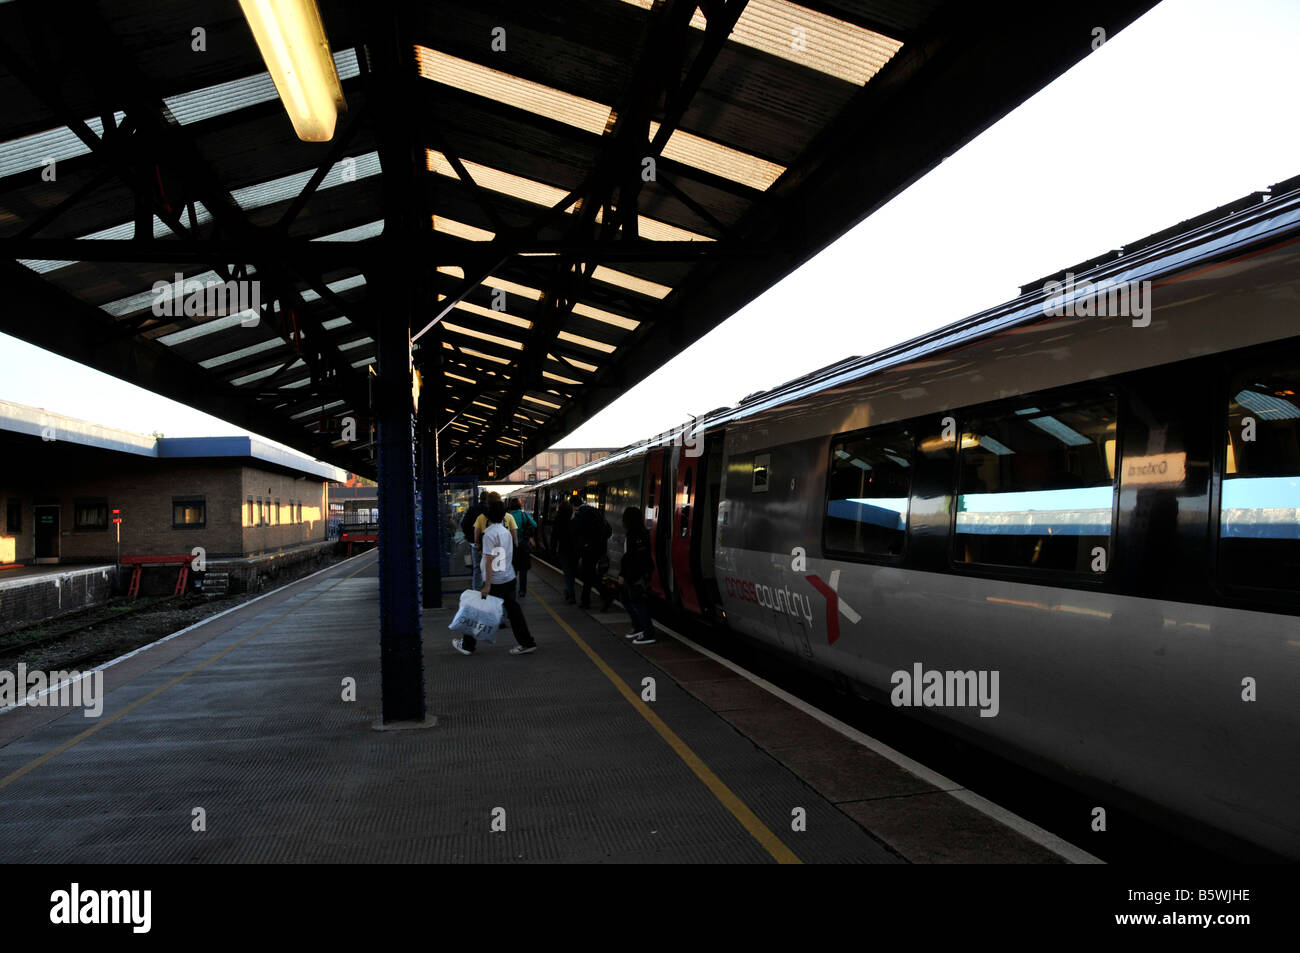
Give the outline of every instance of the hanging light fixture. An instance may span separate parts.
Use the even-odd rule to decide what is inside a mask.
[[[339,110],[347,108],[319,11],[314,0],[239,0],[268,71],[299,139],[312,142],[329,141],[333,136]]]

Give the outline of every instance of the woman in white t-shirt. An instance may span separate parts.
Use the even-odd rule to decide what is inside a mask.
[[[503,524],[506,515],[504,503],[499,498],[488,501],[487,526],[482,535],[482,568],[484,583],[481,592],[484,598],[490,595],[500,597],[504,603],[504,609],[518,644],[510,650],[511,654],[520,655],[535,652],[536,644],[529,631],[525,617],[515,597],[516,581],[513,565],[514,534]],[[467,635],[452,641],[453,647],[463,655],[471,655],[475,651],[476,641],[472,636]]]

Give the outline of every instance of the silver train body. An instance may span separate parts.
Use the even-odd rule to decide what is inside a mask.
[[[707,416],[683,429],[523,491],[547,531],[560,500],[576,492],[603,506],[612,528],[609,574],[616,575],[623,542],[619,516],[627,504],[645,507],[656,547],[655,594],[675,611],[699,615],[884,704],[892,705],[1095,795],[1097,806],[1118,805],[1176,822],[1182,832],[1243,856],[1300,857],[1300,396],[1300,193],[1290,191],[1139,245],[1075,278],[1149,294],[1147,314],[1095,315],[1050,290],[1032,290],[1012,302],[871,358],[854,358]],[[1092,816],[1079,818],[1079,836],[1086,847]]]

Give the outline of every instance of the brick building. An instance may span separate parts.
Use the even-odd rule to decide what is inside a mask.
[[[327,484],[346,478],[345,472],[249,437],[155,438],[91,424],[0,400],[0,563],[113,563],[116,557],[117,537],[112,510],[120,510],[121,554],[125,556],[180,554],[202,546],[209,559],[262,557],[326,543],[328,528]]]

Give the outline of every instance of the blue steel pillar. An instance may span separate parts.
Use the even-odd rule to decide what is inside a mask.
[[[376,304],[378,375],[373,393],[378,417],[380,530],[379,539],[382,722],[424,722],[426,717],[415,536],[415,450],[413,420],[411,325],[427,311],[429,294],[427,272],[431,270],[416,251],[418,238],[433,227],[424,186],[427,179],[423,141],[412,118],[417,115],[419,77],[410,59],[414,39],[413,8],[396,0],[379,0],[368,20],[366,91],[375,113],[374,129],[382,171],[385,257],[366,281]]]
[[[423,607],[427,609],[442,608],[441,553],[444,515],[440,495],[440,471],[437,434],[443,397],[442,371],[436,358],[432,366],[423,367],[424,376],[420,395],[419,434],[421,483],[423,507]],[[436,348],[438,344],[436,339],[429,343]]]
[[[416,569],[415,526],[415,483],[410,335],[407,312],[383,315],[377,344],[379,372],[376,393],[378,424],[378,456],[380,623],[383,722],[422,721],[425,717],[422,643]]]

